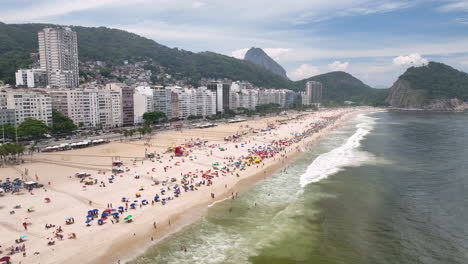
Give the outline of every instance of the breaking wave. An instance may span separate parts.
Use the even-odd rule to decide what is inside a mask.
[[[356,126],[357,130],[344,144],[332,150],[317,157],[308,167],[305,173],[300,178],[300,185],[303,187],[311,183],[317,182],[341,171],[345,167],[358,166],[370,159],[370,154],[366,152],[357,150],[361,143],[361,142],[368,133],[373,129],[375,122],[375,118],[370,117],[363,115],[359,115],[356,120],[359,122]]]

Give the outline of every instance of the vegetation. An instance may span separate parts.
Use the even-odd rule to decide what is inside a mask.
[[[49,128],[43,121],[32,119],[28,119],[21,123],[18,127],[18,135],[22,137],[31,139],[35,141],[39,140],[45,136],[45,134],[49,132]]]
[[[152,81],[160,81],[156,75],[162,72],[167,73],[177,79],[185,79],[190,84],[197,85],[201,78],[227,78],[233,80],[246,80],[257,86],[262,87],[300,91],[305,90],[305,83],[309,80],[321,81],[324,85],[323,100],[328,103],[341,104],[346,100],[350,100],[360,104],[382,105],[389,91],[382,89],[373,89],[347,73],[341,72],[334,72],[321,75],[297,82],[290,81],[250,62],[211,52],[195,53],[175,48],[170,48],[159,44],[152,40],[125,31],[100,27],[84,27],[76,26],[71,28],[77,32],[78,38],[79,57],[81,61],[96,60],[103,61],[109,66],[122,64],[125,59],[131,62],[146,60],[151,64],[144,67],[153,72]],[[38,51],[37,32],[51,24],[8,24],[0,23],[0,79],[7,83],[14,84],[14,73],[18,68],[27,67],[31,64],[29,53]],[[111,74],[107,69],[103,68],[101,74]]]
[[[16,135],[15,127],[12,125],[8,124],[6,125],[0,126],[0,136],[2,136],[2,141],[3,139],[3,135],[5,136],[5,140],[11,139],[9,140],[11,140],[15,139]]]
[[[51,133],[55,135],[70,135],[73,131],[77,129],[77,127],[71,119],[56,111],[53,111],[52,114],[53,124],[51,128]]]
[[[165,113],[161,112],[147,112],[143,114],[143,120],[144,120],[146,125],[152,124],[156,122],[167,121],[167,117]]]
[[[429,62],[429,64],[425,66],[409,68],[400,78],[409,82],[412,89],[426,90],[429,98],[430,99],[441,98],[445,98],[449,99],[453,98],[457,98],[464,101],[468,101],[468,74],[457,70],[445,64],[434,62]]]
[[[24,145],[13,143],[8,143],[0,145],[0,157],[4,163],[10,159],[19,160],[22,154],[23,156],[25,149]]]
[[[323,83],[322,100],[325,105],[342,105],[344,101],[352,101],[357,104],[372,105],[378,106],[381,105],[385,105],[385,99],[388,94],[388,89],[376,89],[370,87],[348,73],[338,71],[340,72],[332,72],[312,77],[298,82],[299,86],[305,87],[307,81],[317,81]]]

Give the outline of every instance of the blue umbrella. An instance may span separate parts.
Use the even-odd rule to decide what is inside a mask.
[[[138,201],[139,200],[135,200],[134,203],[137,203]]]
[[[148,200],[144,200],[141,202],[146,202]]]
[[[88,223],[92,222],[92,220],[88,220],[84,223]]]
[[[94,212],[98,212],[100,210],[96,209],[93,209]]]
[[[120,214],[118,213],[113,213],[112,215],[116,216]]]
[[[103,213],[102,216],[103,217],[109,215],[107,213]]]
[[[94,211],[93,210],[89,210],[88,213],[93,213]]]
[[[129,205],[131,206],[135,206],[137,204],[133,203],[131,204]]]
[[[22,239],[28,237],[25,235],[21,235],[20,238]]]
[[[119,206],[118,209],[123,209],[124,207],[123,206]]]
[[[93,215],[88,215],[87,218],[93,217]]]

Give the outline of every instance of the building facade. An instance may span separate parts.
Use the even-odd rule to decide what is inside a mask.
[[[153,112],[154,110],[154,92],[152,88],[151,90],[151,87],[140,86],[136,88],[133,96],[134,100],[134,120],[135,124],[140,124],[144,122],[143,117],[144,113],[149,112]]]
[[[19,69],[15,74],[16,81],[16,85],[17,87],[32,88],[45,88],[47,85],[47,73],[41,70],[37,69]]]
[[[50,96],[44,91],[35,89],[27,90],[14,89],[14,90],[1,91],[2,95],[6,101],[6,108],[15,110],[15,124],[17,125],[23,122],[28,119],[34,119],[44,121],[44,123],[48,125],[52,125],[52,105]]]
[[[99,116],[99,100],[98,91],[94,89],[60,89],[56,90],[51,90],[47,92],[51,95],[52,109],[70,118],[77,126],[86,128],[99,126],[100,121]]]
[[[79,83],[78,57],[77,38],[76,32],[74,32],[69,28],[45,28],[38,32],[40,67],[42,71],[47,73],[48,85],[53,88],[74,88],[78,87]]]
[[[322,83],[314,81],[308,81],[306,84],[306,89],[302,96],[303,96],[302,103],[305,105],[320,105],[322,100],[322,91],[323,87]]]

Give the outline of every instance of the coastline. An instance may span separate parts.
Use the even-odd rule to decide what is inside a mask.
[[[115,253],[111,253],[104,255],[92,262],[98,264],[107,259],[112,259],[114,263],[121,259],[121,263],[126,263],[133,260],[144,253],[150,248],[154,246],[170,236],[178,232],[189,225],[194,223],[204,217],[210,207],[216,204],[230,199],[230,192],[238,193],[242,196],[242,192],[246,191],[257,183],[271,176],[277,171],[286,167],[304,154],[303,148],[296,147],[311,147],[319,142],[321,137],[325,136],[330,132],[340,127],[353,118],[360,114],[380,111],[370,110],[354,112],[344,116],[335,122],[335,124],[324,129],[319,133],[305,139],[299,143],[290,147],[288,157],[282,159],[283,162],[268,160],[270,162],[264,169],[266,173],[259,171],[250,174],[241,179],[230,189],[223,193],[224,194],[211,202],[207,202],[194,206],[188,210],[186,216],[181,216],[182,212],[176,215],[177,220],[172,230],[169,225],[165,225],[160,232],[161,237],[154,241],[151,241],[151,235],[144,236],[142,239],[136,238],[131,242],[135,243],[135,250],[119,251],[125,249],[125,245],[115,245],[111,248],[110,252],[128,252],[120,254],[123,257],[116,257]],[[296,149],[299,151],[291,151]]]
[[[255,183],[271,175],[277,170],[286,166],[301,154],[304,147],[313,145],[322,137],[358,114],[376,111],[372,108],[354,109],[354,110],[341,116],[332,124],[292,145],[287,148],[287,157],[265,159],[262,168],[252,168],[242,173],[240,178],[234,177],[220,177],[215,180],[213,186],[194,192],[187,192],[180,198],[173,201],[167,206],[145,206],[140,213],[133,211],[136,217],[133,223],[111,229],[112,225],[106,224],[102,227],[78,228],[78,240],[68,240],[55,248],[43,248],[40,255],[32,262],[26,259],[21,263],[101,263],[115,263],[119,260],[123,263],[143,254],[147,249],[188,225],[198,220],[205,215],[209,206],[230,198],[233,192],[241,194]],[[54,187],[54,183],[46,188],[67,200],[52,212],[58,215],[62,209],[65,213],[76,211],[69,207],[69,202],[78,202],[76,206],[88,207],[86,198],[93,198],[93,206],[104,209],[106,199],[114,199],[122,195],[114,194],[106,189],[81,190],[76,184],[75,179],[63,177],[65,169],[72,171],[79,169],[88,170],[94,173],[118,154],[124,159],[129,160],[133,153],[141,153],[145,146],[143,140],[133,142],[115,143],[92,150],[75,151],[35,157],[33,164],[25,164],[21,168],[13,169],[9,168],[9,173],[16,173],[26,167],[34,172],[35,168],[42,179],[42,172],[47,170],[49,166],[62,171],[50,176],[47,180],[60,181],[56,178],[60,176],[63,186]],[[158,137],[180,143],[193,134],[202,134],[207,138],[212,137],[211,141],[222,142],[222,136],[226,133],[234,132],[240,125],[225,125],[219,129],[196,130],[186,130],[182,132],[166,132],[156,136],[155,144],[159,142]],[[182,165],[179,171],[196,166],[210,167],[211,157],[201,157],[192,165],[188,162]],[[22,232],[6,219],[0,219],[0,229],[19,234]],[[260,128],[276,120],[284,119],[284,117],[273,117],[253,121],[247,124],[252,126],[256,125]],[[124,185],[136,182],[126,176],[121,179],[127,181],[118,186],[115,192],[129,192],[130,186]],[[143,174],[144,169],[148,170],[156,164],[144,164],[142,159],[142,166],[133,166]],[[326,116],[328,112],[324,112],[307,114],[307,120],[316,120],[316,114]],[[81,157],[80,155],[98,154],[103,153],[102,159]],[[27,235],[44,238],[36,229]],[[300,120],[294,120],[296,130],[301,127]],[[162,149],[172,142],[165,142],[157,148]],[[50,210],[42,204],[38,210]],[[210,198],[210,192],[217,194],[215,199]],[[234,143],[221,143],[231,148]],[[255,136],[259,142],[263,140],[260,135]],[[148,181],[150,172],[143,176]],[[262,143],[269,142],[266,135]],[[128,154],[124,152],[123,148],[128,148]],[[157,223],[157,229],[153,228],[153,223]],[[231,152],[241,153],[240,149]],[[81,254],[88,251],[93,254]],[[219,159],[223,156],[214,156]],[[29,252],[31,256],[34,249]],[[287,127],[282,130],[292,129]],[[175,171],[174,176],[179,172]],[[270,134],[270,138],[275,137]]]

